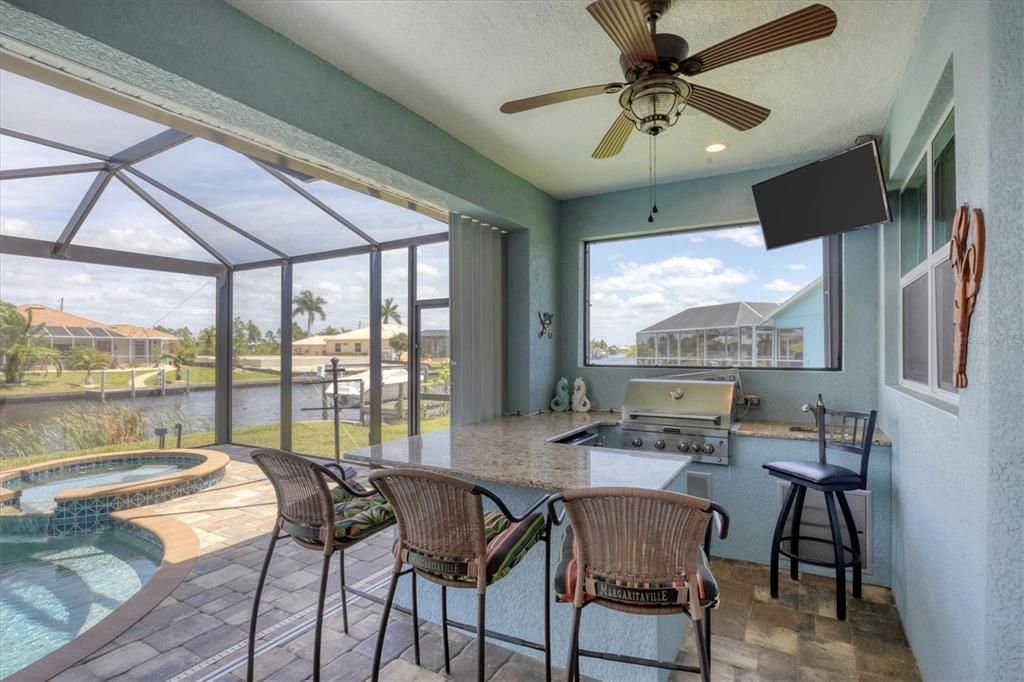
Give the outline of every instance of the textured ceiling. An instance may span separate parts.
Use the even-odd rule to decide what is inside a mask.
[[[375,89],[411,109],[502,166],[560,199],[643,185],[648,177],[647,138],[634,132],[620,156],[598,161],[589,156],[619,111],[616,96],[600,96],[513,115],[498,112],[501,102],[555,90],[620,80],[616,48],[585,10],[586,1],[438,0],[405,1],[229,0],[234,6]],[[659,182],[712,175],[808,159],[835,152],[865,133],[879,134],[925,9],[924,1],[825,0],[838,15],[838,28],[832,37],[734,64],[698,76],[693,80],[773,109],[765,124],[743,133],[696,112],[688,112],[659,139]],[[659,24],[659,31],[683,35],[692,52],[810,4],[780,0],[678,1]],[[729,149],[714,156],[703,151],[710,142],[725,142]]]

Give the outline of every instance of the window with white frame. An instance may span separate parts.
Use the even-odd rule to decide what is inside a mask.
[[[955,119],[952,107],[930,138],[915,169],[905,183],[900,194],[900,384],[949,400],[956,400],[956,389],[952,382],[953,350],[952,292],[953,276],[949,260],[949,245],[956,202]]]

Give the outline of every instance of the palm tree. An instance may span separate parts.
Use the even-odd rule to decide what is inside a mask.
[[[63,371],[58,350],[44,344],[44,324],[32,325],[32,310],[28,308],[23,316],[14,305],[0,300],[0,355],[3,359],[3,369],[4,381],[11,384],[20,382],[25,372],[35,366],[41,366],[48,371],[49,365],[55,365],[58,375]]]
[[[216,328],[213,326],[208,326],[200,331],[196,339],[196,341],[202,353],[207,355],[215,353],[216,343]]]
[[[319,315],[321,320],[326,320],[326,315],[323,307],[329,303],[326,300],[307,289],[300,292],[299,295],[293,298],[293,317],[298,317],[305,314],[307,319],[306,331],[307,337],[311,332],[311,328],[316,316]]]
[[[175,382],[180,382],[182,379],[182,367],[195,358],[197,354],[197,350],[195,345],[180,342],[175,344],[172,350],[163,354],[160,359],[170,361],[175,368]]]
[[[401,324],[402,322],[400,313],[398,311],[399,305],[395,303],[393,298],[391,297],[385,299],[381,306],[381,314],[382,322],[385,323],[393,322],[396,324]]]
[[[73,369],[86,371],[87,375],[84,381],[84,385],[89,386],[93,384],[92,371],[109,368],[111,364],[111,360],[109,354],[100,351],[90,346],[75,346],[71,351],[69,359],[69,366]]]

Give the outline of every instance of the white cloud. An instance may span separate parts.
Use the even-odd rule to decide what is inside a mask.
[[[727,266],[718,258],[678,256],[648,263],[622,262],[613,264],[612,274],[603,277],[595,275],[592,279],[590,288],[591,308],[591,332],[594,338],[602,338],[613,343],[631,343],[635,331],[690,307],[713,304],[725,300],[737,300],[739,288],[752,281],[752,275],[734,267]]]
[[[719,240],[730,240],[742,246],[754,248],[757,247],[764,248],[763,236],[760,228],[756,227],[745,227],[743,228],[737,228],[721,230],[717,230],[712,233],[713,238]]]
[[[798,291],[800,289],[800,285],[784,279],[775,279],[764,285],[765,289],[772,291],[787,293]]]
[[[701,236],[690,236],[689,239],[690,243],[701,243],[706,241],[706,238]]]
[[[424,263],[420,262],[417,265],[417,273],[418,277],[436,277],[441,274],[437,267]]]
[[[70,284],[83,285],[87,285],[91,284],[95,281],[91,275],[87,273],[76,273],[65,279]]]
[[[795,271],[803,271],[807,269],[807,267],[805,264],[795,263],[793,264],[787,264],[785,267],[790,270]]]
[[[33,236],[34,231],[28,221],[15,218],[0,218],[0,233],[14,236],[29,237]]]

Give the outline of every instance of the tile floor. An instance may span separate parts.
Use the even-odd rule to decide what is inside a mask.
[[[245,644],[251,599],[275,511],[272,490],[248,456],[248,448],[222,448],[233,458],[223,481],[211,490],[151,507],[152,514],[169,514],[189,524],[200,538],[201,554],[188,578],[158,607],[108,645],[56,680],[171,680],[181,682],[245,679]],[[717,559],[712,566],[722,586],[723,603],[713,616],[713,680],[830,680],[835,679],[886,680],[919,679],[889,590],[866,586],[863,600],[850,600],[848,622],[835,621],[830,580],[809,575],[798,584],[783,577],[780,600],[770,600],[766,566]],[[281,681],[310,679],[313,632],[301,626],[312,621],[311,607],[315,604],[320,556],[286,542],[278,545],[263,599],[259,628],[268,631],[257,644],[265,647],[256,660],[256,679]],[[362,599],[349,608],[350,633],[342,634],[340,612],[327,616],[323,650],[323,680],[361,682],[368,679],[381,607]],[[412,627],[407,617],[397,614],[387,633],[385,679],[406,681],[441,680],[442,659],[439,630],[434,624],[422,627],[422,668],[412,665]],[[369,587],[381,582],[390,566],[390,537],[377,536],[346,552],[346,580]],[[488,644],[488,678],[496,682],[543,680],[543,666],[534,659]],[[475,678],[475,646],[468,638],[452,632],[452,679],[470,680]],[[679,660],[696,664],[692,638],[686,638]],[[699,679],[693,674],[673,673],[672,680]]]

